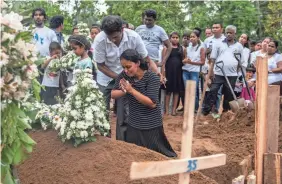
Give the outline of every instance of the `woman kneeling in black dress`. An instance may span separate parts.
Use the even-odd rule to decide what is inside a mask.
[[[129,116],[126,137],[126,142],[132,143],[156,151],[169,157],[175,157],[177,156],[171,147],[164,133],[160,104],[158,97],[159,95],[160,79],[157,74],[150,71],[148,71],[147,63],[143,59],[134,49],[128,49],[121,54],[120,59],[124,70],[117,78],[113,89],[111,93],[112,98],[116,99],[126,95],[129,101]]]

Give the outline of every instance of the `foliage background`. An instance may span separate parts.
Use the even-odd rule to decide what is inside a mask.
[[[54,1],[48,0],[42,1],[9,1],[8,3],[14,12],[20,12],[26,16],[25,25],[32,25],[31,12],[36,7],[43,7],[46,11],[48,16],[61,15],[65,16],[64,34],[70,34],[74,25],[79,22],[83,22],[87,23],[89,27],[94,23],[99,23],[105,15],[111,14],[116,15],[120,15],[123,19],[132,24],[136,27],[141,24],[141,15],[143,11],[149,8],[155,9],[158,13],[157,24],[161,26],[166,30],[168,34],[173,31],[177,31],[181,34],[186,30],[192,29],[197,26],[204,30],[207,27],[211,27],[213,22],[218,20],[222,22],[224,26],[232,24],[238,28],[237,37],[242,33],[246,33],[250,35],[251,39],[259,40],[266,36],[270,36],[278,40],[282,40],[282,1],[200,1],[139,1],[135,0],[131,1],[107,1],[103,2],[97,1],[68,0]],[[101,4],[108,7],[106,12],[100,12]],[[46,26],[50,25],[47,21]],[[204,40],[204,34],[202,34],[203,38]]]

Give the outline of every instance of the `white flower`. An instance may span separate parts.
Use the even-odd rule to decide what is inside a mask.
[[[70,112],[71,116],[76,117],[78,116],[79,112],[76,110],[71,110]]]
[[[79,108],[81,107],[82,102],[80,101],[76,101],[75,104],[76,107]]]
[[[91,113],[86,113],[85,116],[85,120],[89,121],[93,120],[93,114]]]
[[[78,95],[74,98],[77,100],[81,100],[81,99],[80,95]]]
[[[0,56],[0,67],[2,67],[2,66],[7,64],[8,63],[9,55],[8,55],[1,50],[0,51],[1,51]]]
[[[61,123],[60,122],[56,124],[55,129],[56,130],[57,130],[61,127]]]
[[[98,110],[99,112],[99,108],[95,105],[92,105],[91,107],[93,111],[97,112]]]
[[[85,71],[83,72],[92,73],[92,70],[87,68],[88,69],[83,70]]]
[[[88,132],[86,131],[81,131],[80,134],[81,138],[85,138],[88,137]]]
[[[65,130],[64,127],[61,127],[60,130],[60,134],[63,135],[64,135]]]
[[[72,129],[75,129],[76,127],[76,122],[72,121],[70,125],[71,130]]]
[[[105,126],[103,127],[107,130],[110,130],[110,124],[108,123],[103,125]]]
[[[3,42],[9,39],[11,41],[13,41],[16,35],[15,34],[11,34],[6,32],[3,32],[2,38],[1,42]]]
[[[41,122],[41,127],[42,125],[43,130],[47,130],[47,125],[45,123]]]
[[[1,0],[0,4],[0,8],[3,9],[4,8],[8,8],[8,5],[3,1],[5,0]]]
[[[95,93],[91,93],[89,97],[93,99],[97,98],[96,97],[96,94]]]
[[[55,115],[53,119],[53,123],[56,124],[60,123],[62,120],[62,118],[60,116],[56,115]]]
[[[85,100],[87,101],[85,102],[91,102],[93,100],[89,97],[88,96]]]
[[[73,132],[68,131],[66,137],[68,141],[71,137],[72,133]]]
[[[1,23],[13,29],[18,30],[23,30],[23,26],[21,22],[23,18],[23,16],[18,15],[20,14],[14,13],[13,11],[8,14],[7,14],[2,17],[2,14],[0,17]]]
[[[1,89],[4,85],[4,81],[3,78],[4,77],[0,78],[0,87]]]
[[[76,69],[75,71],[74,69],[74,74],[78,74],[82,72],[81,71],[80,69]]]

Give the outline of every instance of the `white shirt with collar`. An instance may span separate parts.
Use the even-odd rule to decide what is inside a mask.
[[[224,64],[223,69],[225,72],[226,76],[237,76],[241,74],[237,71],[238,67],[238,62],[235,57],[234,54],[235,53],[239,53],[242,55],[241,56],[240,60],[242,64],[246,61],[244,61],[243,52],[243,46],[239,42],[235,41],[235,43],[231,45],[229,45],[228,46],[227,41],[225,38],[225,40],[221,42],[217,42],[217,43],[213,45],[213,47],[210,58],[215,60],[214,73],[214,74],[218,75],[223,76],[223,74],[221,70],[216,65],[217,62],[222,61],[223,61]],[[222,66],[222,64],[219,65]]]
[[[218,42],[222,42],[226,37],[225,38],[224,34],[220,34],[222,35],[218,38],[217,38],[213,35],[205,39],[203,43],[205,49],[209,48],[212,49],[214,44]],[[207,73],[209,67],[208,63],[208,59],[206,57],[205,63],[202,67],[202,71],[203,73]]]
[[[123,37],[119,45],[119,46],[110,41],[104,31],[101,32],[96,36],[91,48],[94,52],[94,61],[98,63],[105,63],[106,66],[111,70],[117,74],[121,73],[123,69],[120,63],[120,56],[125,50],[130,49],[135,49],[143,58],[147,57],[148,53],[144,44],[141,38],[135,31],[128,29],[123,29]],[[113,81],[113,79],[98,70],[97,73],[97,81],[100,85],[105,86],[107,86],[112,79]]]
[[[206,49],[209,48],[213,49],[212,48],[214,43],[215,44],[217,42],[222,42],[226,37],[225,38],[224,34],[220,34],[222,35],[218,38],[217,39],[214,35],[209,37],[204,40],[204,44]]]

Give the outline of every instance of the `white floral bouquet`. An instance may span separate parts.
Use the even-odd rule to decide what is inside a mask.
[[[110,125],[107,116],[107,112],[106,107],[104,101],[103,94],[100,92],[96,83],[92,78],[92,70],[88,69],[83,70],[74,70],[75,77],[75,81],[74,86],[70,87],[70,91],[67,95],[63,105],[55,119],[53,119],[53,125],[55,129],[60,131],[59,134],[63,142],[70,139],[74,140],[74,145],[77,146],[83,142],[95,141],[95,135],[98,134],[104,136],[108,135],[110,129]]]
[[[52,60],[52,62],[53,63],[49,64],[48,68],[50,72],[56,72],[60,70],[64,70],[71,69],[73,68],[78,57],[74,54],[75,53],[71,51],[69,52],[65,55],[60,58],[61,59],[56,59]]]
[[[59,114],[60,108],[62,108],[62,104],[48,105],[42,103],[40,109],[37,113],[35,117],[35,124],[38,120],[43,130],[47,130],[48,129],[53,128],[53,122],[55,122],[61,117],[57,114]]]

